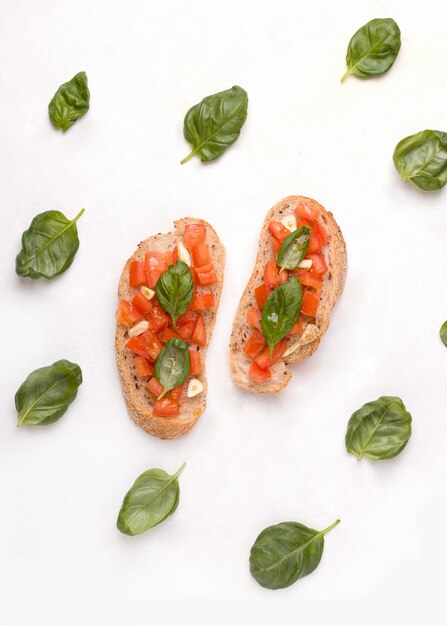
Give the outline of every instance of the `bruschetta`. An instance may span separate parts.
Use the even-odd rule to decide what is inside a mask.
[[[119,302],[116,317],[116,355],[121,383],[129,412],[134,421],[147,432],[163,439],[177,438],[187,433],[194,425],[206,407],[207,383],[205,373],[206,350],[213,331],[223,283],[225,260],[225,250],[213,228],[204,220],[185,218],[174,222],[175,231],[150,237],[143,241],[125,265],[119,282],[118,295]]]
[[[283,390],[292,378],[288,365],[300,362],[314,353],[328,327],[332,310],[344,287],[347,268],[346,246],[340,229],[331,213],[326,210],[316,201],[302,196],[289,196],[278,203],[268,212],[262,228],[255,267],[240,301],[233,325],[230,347],[230,362],[233,381],[241,388],[252,392],[274,394]]]

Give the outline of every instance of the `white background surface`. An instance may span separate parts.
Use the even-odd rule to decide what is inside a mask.
[[[447,501],[446,472],[447,426],[446,422],[447,354],[437,335],[447,315],[446,269],[447,190],[429,194],[401,181],[391,161],[397,140],[425,128],[446,130],[446,2],[372,1],[321,2],[101,1],[0,0],[1,111],[0,128],[0,272],[2,356],[0,442],[0,621],[4,626],[143,623],[295,623],[386,623],[441,623],[444,611]],[[171,229],[174,218],[188,215],[205,218],[215,226],[227,248],[226,284],[208,359],[209,390],[207,411],[190,435],[179,441],[161,442],[138,429],[128,418],[118,381],[113,345],[117,282],[123,263],[143,237]],[[253,266],[260,226],[266,211],[283,196],[296,193],[314,197],[334,213],[348,242],[349,270],[346,289],[333,314],[330,330],[315,356],[293,369],[293,381],[279,398],[254,397],[235,389],[229,377],[227,348],[234,310]],[[339,517],[343,521],[328,537],[319,570],[286,590],[274,592],[262,589],[249,575],[248,552],[259,531],[273,523],[295,519],[320,530]],[[192,103],[234,84],[244,86],[250,97],[248,118],[238,142],[214,164],[178,163],[191,150],[182,135],[183,116]],[[56,208],[73,217],[83,206],[87,209],[79,224],[81,247],[69,272],[49,283],[20,280],[13,271],[21,234],[36,213]],[[345,452],[344,437],[349,415],[364,403],[385,394],[400,395],[413,415],[413,437],[400,457],[384,463],[359,462]],[[61,358],[81,364],[85,380],[74,403],[60,422],[42,429],[17,428],[13,394],[29,372]],[[148,467],[161,467],[173,473],[184,460],[180,505],[173,518],[143,536],[130,538],[115,530],[116,517],[124,495],[136,477]],[[348,40],[359,27],[373,17],[394,17],[402,30],[402,49],[393,69],[381,80],[340,82]],[[91,111],[64,136],[50,126],[46,107],[57,87],[81,70],[87,70],[91,95]]]

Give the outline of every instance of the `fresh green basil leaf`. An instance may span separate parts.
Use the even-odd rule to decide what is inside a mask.
[[[355,455],[360,460],[364,455],[372,460],[380,460],[392,458],[399,454],[406,446],[411,435],[411,415],[406,409],[401,399],[397,397],[383,396],[377,400],[367,403],[352,415],[349,421],[345,440],[347,451]]]
[[[302,289],[301,285],[295,276],[292,276],[289,281],[273,290],[269,295],[263,307],[261,322],[262,328],[262,333],[269,347],[271,356],[276,344],[284,337],[288,334],[295,324],[301,311],[302,299]]]
[[[431,130],[424,130],[400,141],[396,146],[393,157],[395,166],[404,181],[410,180],[423,190],[432,191],[441,189],[447,183],[447,133]]]
[[[236,141],[247,116],[248,96],[245,90],[238,86],[233,86],[232,88],[206,97],[199,103],[195,105],[187,112],[184,122],[184,136],[193,148],[190,154],[182,160],[181,164],[186,163],[193,155],[198,155],[202,162],[216,160],[231,145]]]
[[[294,522],[285,522],[268,527],[261,532],[251,549],[250,558],[250,571],[252,575],[261,586],[272,590],[288,587],[298,580],[314,571],[320,562],[324,546],[324,535],[340,523],[340,519],[324,530],[320,531],[309,528],[302,524]]]
[[[161,469],[150,469],[139,476],[125,496],[117,521],[117,527],[122,533],[132,536],[138,535],[159,524],[175,512],[179,502],[179,490],[178,477],[185,467],[184,463],[174,475],[170,475]]]
[[[186,311],[194,293],[194,285],[190,270],[187,264],[182,261],[177,261],[175,264],[170,266],[167,271],[163,273],[157,281],[155,289],[158,301],[162,308],[171,315],[174,329],[176,329],[176,322],[178,317]]]
[[[401,45],[401,34],[397,23],[390,18],[374,19],[363,26],[354,34],[349,43],[346,59],[348,70],[342,78],[342,82],[351,74],[361,78],[370,78],[382,75],[391,68],[399,52]]]
[[[60,86],[53,97],[48,106],[50,119],[55,128],[62,130],[65,133],[76,121],[79,118],[86,114],[89,109],[90,94],[87,83],[87,76],[85,72],[79,72],[69,81]]]
[[[190,371],[190,356],[188,346],[182,339],[177,338],[173,338],[166,342],[156,360],[154,368],[154,372],[155,376],[163,386],[164,390],[158,399],[164,397],[166,393],[182,384],[188,376]]]
[[[441,326],[440,331],[440,337],[445,346],[447,347],[447,321]]]
[[[72,263],[79,246],[79,241],[76,223],[84,212],[83,208],[73,220],[68,220],[60,211],[47,211],[37,215],[32,221],[30,227],[22,234],[22,249],[16,258],[16,273],[20,276],[36,279],[44,278],[50,280],[66,271]]]
[[[293,232],[285,238],[279,250],[277,257],[277,265],[280,266],[281,271],[285,269],[295,269],[304,258],[307,252],[309,246],[311,229],[307,226],[303,226]]]
[[[51,365],[37,369],[31,373],[17,391],[15,397],[15,404],[18,414],[18,426],[25,424],[30,426],[49,425],[62,417],[76,397],[78,389],[82,382],[82,373],[79,366],[66,360],[59,360]]]

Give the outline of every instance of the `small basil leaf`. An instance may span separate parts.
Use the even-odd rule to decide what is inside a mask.
[[[387,72],[393,64],[399,52],[401,45],[401,34],[397,23],[391,18],[374,19],[363,26],[354,34],[349,43],[346,59],[348,70],[342,78],[342,82],[351,74],[361,78],[369,78],[379,76]]]
[[[285,522],[268,527],[261,532],[251,549],[250,558],[250,571],[252,575],[261,586],[273,590],[288,587],[299,579],[309,574],[315,570],[321,559],[324,546],[324,535],[340,523],[339,519],[323,531],[318,531],[296,522]]]
[[[304,258],[307,252],[309,246],[311,229],[307,226],[303,226],[293,232],[285,238],[279,250],[277,257],[277,265],[280,266],[281,270],[287,269],[294,270]]]
[[[280,340],[288,334],[295,324],[301,311],[302,297],[302,286],[294,275],[286,284],[281,285],[269,294],[263,308],[261,321],[262,325],[262,333],[270,349],[271,355],[275,346]]]
[[[399,454],[406,446],[411,434],[411,415],[406,409],[401,399],[397,397],[382,396],[378,400],[367,403],[352,415],[349,421],[345,440],[347,451],[355,455],[360,460],[364,455],[373,460],[380,460],[392,458]]]
[[[51,365],[37,369],[31,373],[17,391],[15,397],[15,404],[18,414],[18,426],[25,424],[30,426],[47,425],[56,421],[62,417],[76,397],[78,389],[82,382],[82,372],[78,365],[65,360],[59,360]]]
[[[55,128],[59,129],[65,132],[75,123],[77,119],[86,114],[89,109],[89,105],[90,95],[87,83],[87,76],[85,72],[79,72],[69,81],[60,86],[53,97],[48,106],[50,119]]]
[[[166,393],[182,384],[188,376],[190,371],[190,358],[188,346],[184,341],[178,338],[171,338],[163,347],[155,362],[154,371],[155,376],[163,386],[164,390],[158,399],[164,397]]]
[[[216,160],[231,145],[236,141],[247,116],[248,96],[245,90],[238,86],[233,86],[232,88],[206,97],[199,103],[195,105],[187,112],[184,122],[184,136],[193,148],[190,154],[182,160],[181,164],[186,163],[193,155],[198,155],[202,162]]]
[[[393,156],[395,166],[404,181],[410,180],[423,190],[432,191],[441,189],[447,183],[447,133],[431,130],[425,130],[400,140],[396,147]]]
[[[175,512],[179,502],[179,490],[178,477],[185,467],[185,462],[173,476],[160,469],[150,469],[139,476],[125,496],[117,521],[117,527],[122,533],[132,536],[138,535],[159,524]]]
[[[447,347],[447,321],[441,326],[440,331],[440,337],[445,346]]]
[[[176,329],[176,322],[178,317],[186,311],[194,293],[194,285],[190,270],[187,264],[182,261],[177,261],[175,264],[170,266],[167,271],[163,273],[157,281],[155,290],[158,301],[162,308],[171,315],[173,323],[174,329]]]
[[[56,211],[47,211],[37,215],[32,221],[30,227],[22,234],[22,249],[16,258],[16,273],[20,276],[36,279],[44,278],[50,280],[66,271],[70,266],[79,247],[79,241],[76,223],[84,212],[84,208],[73,220],[68,220],[63,213]]]

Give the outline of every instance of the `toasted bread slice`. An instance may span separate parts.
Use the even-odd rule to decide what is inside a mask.
[[[312,355],[318,347],[321,339],[328,327],[332,310],[343,290],[347,269],[346,246],[340,229],[331,213],[327,211],[316,201],[302,196],[289,196],[278,203],[267,213],[261,233],[255,267],[240,301],[233,324],[230,347],[230,362],[233,381],[241,388],[252,392],[274,394],[284,390],[291,378],[291,374],[287,366],[298,362]],[[247,321],[246,314],[249,307],[256,304],[254,289],[263,283],[263,273],[265,265],[274,255],[268,229],[268,225],[271,220],[280,220],[292,214],[301,202],[320,211],[320,219],[328,232],[328,241],[322,249],[329,270],[323,278],[323,286],[316,319],[308,319],[302,335],[299,339],[288,338],[286,352],[300,342],[298,348],[275,363],[271,369],[272,377],[262,382],[255,382],[249,377],[250,359],[243,351],[245,341],[252,331]]]
[[[189,399],[186,394],[186,385],[180,403],[180,411],[178,417],[160,417],[153,414],[153,403],[146,388],[146,381],[138,377],[135,370],[133,353],[124,347],[128,341],[127,330],[122,324],[117,324],[115,348],[119,372],[124,395],[129,412],[135,423],[151,434],[163,439],[171,439],[179,437],[189,432],[206,408],[207,383],[205,372],[206,347],[201,347],[202,373],[193,376],[203,384],[203,392]],[[130,263],[134,260],[142,260],[147,251],[165,252],[174,248],[179,241],[183,241],[182,237],[186,224],[201,223],[207,226],[207,237],[206,242],[209,246],[210,256],[217,274],[217,282],[202,290],[214,295],[214,309],[201,311],[204,317],[208,346],[213,330],[222,290],[225,264],[225,250],[215,231],[205,220],[185,218],[174,222],[175,232],[155,235],[141,242],[135,252],[125,265],[119,282],[118,295],[119,299],[131,300],[136,290],[129,287],[129,277]],[[200,293],[203,288],[197,287]]]

